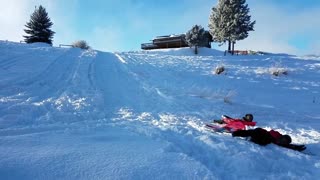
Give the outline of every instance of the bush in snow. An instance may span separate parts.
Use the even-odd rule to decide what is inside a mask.
[[[216,73],[214,74],[220,74],[225,71],[225,69],[223,65],[218,66],[216,67],[214,72]]]
[[[280,63],[275,64],[273,67],[271,67],[266,69],[260,68],[255,71],[258,74],[270,74],[276,76],[284,75],[288,75],[288,69],[283,67],[281,67]]]
[[[237,94],[238,93],[234,90],[222,90],[212,91],[211,89],[207,89],[195,87],[191,87],[189,95],[195,97],[197,97],[202,99],[215,100],[223,100],[223,102],[228,104],[232,104],[232,100]]]
[[[87,50],[88,49],[91,47],[87,44],[87,42],[83,40],[81,40],[74,42],[72,45],[72,47],[75,47]]]
[[[283,75],[287,75],[288,73],[288,72],[287,68],[282,67],[281,63],[279,62],[277,62],[274,66],[269,68],[269,73],[275,76]]]
[[[236,96],[237,93],[235,92],[237,91],[231,90],[229,91],[228,91],[226,95],[224,95],[223,99],[225,103],[232,104],[232,103],[231,99],[235,96]]]
[[[284,68],[270,68],[269,70],[272,75],[277,76],[282,75],[280,74],[287,75],[288,73],[288,71]]]
[[[227,91],[217,92],[216,96],[218,100],[219,99],[223,99],[223,102],[227,104],[232,104],[232,100],[237,94],[238,93],[234,90],[229,90]]]

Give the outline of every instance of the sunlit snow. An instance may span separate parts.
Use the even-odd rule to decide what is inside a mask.
[[[318,57],[299,57],[282,54],[231,56],[216,50],[204,48],[199,48],[199,55],[194,55],[191,48],[145,51],[119,52],[115,53],[73,48],[58,48],[39,43],[31,45],[0,41],[0,179],[149,179],[316,179],[320,177],[320,65]],[[272,145],[260,146],[240,138],[234,138],[229,134],[214,133],[207,130],[204,125],[224,114],[235,117],[241,117],[247,113],[252,113],[259,128],[274,129],[291,136],[294,144],[306,144],[307,150],[300,152]],[[226,71],[219,75],[214,74],[216,66],[224,66]],[[278,76],[272,75],[273,71],[280,71]]]

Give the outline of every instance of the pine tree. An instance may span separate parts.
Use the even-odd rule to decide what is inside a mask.
[[[232,53],[234,50],[234,45],[237,41],[242,40],[248,37],[248,32],[255,30],[253,29],[255,21],[251,22],[251,17],[249,14],[249,9],[247,3],[246,5],[246,0],[219,0],[217,6],[212,8],[212,12],[209,18],[209,30],[212,36],[213,36],[213,40],[222,43],[228,42],[228,51],[231,52],[231,43],[232,45]]]
[[[227,12],[231,12],[231,11],[230,7],[226,4],[227,2],[228,4],[229,0],[219,0],[217,6],[212,8],[211,14],[209,18],[209,23],[208,28],[209,26],[209,31],[213,38],[213,41],[221,43],[221,45],[225,43],[227,41],[229,42],[229,38],[231,35],[230,28],[228,28],[229,23],[228,22],[232,21],[230,20],[230,16],[227,16]],[[228,50],[231,50],[230,42],[229,45]]]
[[[190,47],[195,47],[195,54],[197,54],[198,53],[197,48],[202,45],[204,40],[206,39],[205,32],[204,28],[202,26],[198,25],[194,25],[186,34],[186,38],[185,36],[187,42]]]
[[[53,24],[48,16],[48,14],[45,9],[45,8],[40,5],[38,9],[37,7],[31,16],[30,21],[24,26],[28,29],[24,29],[25,33],[29,35],[23,36],[25,39],[26,44],[27,43],[42,42],[52,45],[52,39],[55,32],[50,29]]]

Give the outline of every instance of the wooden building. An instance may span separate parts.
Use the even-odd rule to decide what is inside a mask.
[[[189,47],[187,43],[185,38],[185,34],[181,34],[179,35],[175,35],[159,36],[153,39],[152,42],[153,43],[145,43],[141,44],[141,49],[148,50],[153,49],[157,49],[174,48]]]

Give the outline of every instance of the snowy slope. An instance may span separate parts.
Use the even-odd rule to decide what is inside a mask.
[[[320,176],[320,61],[316,58],[308,58],[277,54],[258,56],[223,56],[222,52],[210,49],[199,49],[200,54],[196,57],[189,48],[181,49],[110,53],[91,50],[69,49],[50,47],[43,44],[28,45],[0,41],[0,179],[315,179]],[[306,154],[271,145],[263,147],[239,138],[232,138],[229,134],[214,134],[204,128],[204,124],[225,114],[236,117],[241,117],[246,113],[253,113],[259,127],[272,128],[291,135],[294,143],[307,145]],[[288,75],[272,76],[269,72],[276,68],[288,70]],[[214,75],[214,68],[223,64],[227,71],[221,75]]]

